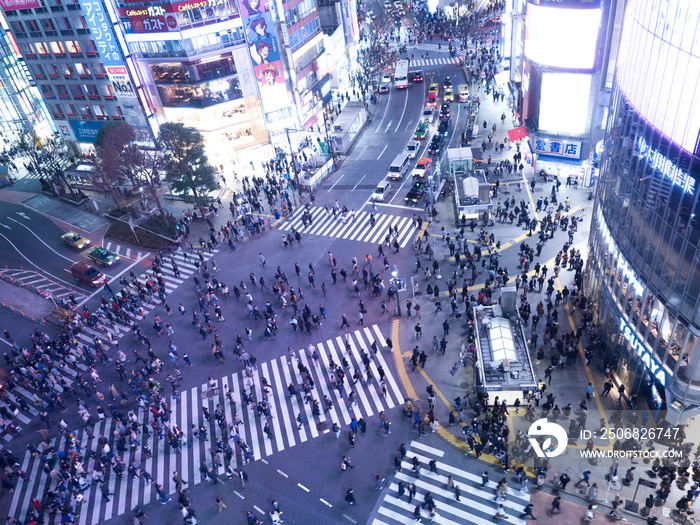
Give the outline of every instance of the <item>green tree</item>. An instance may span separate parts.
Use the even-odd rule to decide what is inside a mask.
[[[59,138],[40,138],[30,130],[25,130],[19,137],[17,145],[18,149],[28,160],[25,164],[29,172],[39,174],[42,187],[58,196],[65,194],[73,195],[78,193],[66,179],[64,171],[73,161],[73,154]]]
[[[187,127],[180,123],[166,123],[161,126],[159,138],[159,143],[164,155],[164,164],[166,179],[174,191],[181,192],[185,202],[201,205],[208,203],[207,192],[215,190],[218,186],[215,176],[215,170],[209,163],[205,150],[205,142],[201,133],[196,129]]]
[[[93,176],[94,183],[102,192],[113,200],[118,209],[126,205],[119,185],[128,180],[132,182],[132,186],[136,189],[131,172],[132,166],[130,150],[130,145],[135,137],[133,127],[125,122],[108,122],[101,127],[97,134],[94,145],[96,152],[94,161],[97,168]]]

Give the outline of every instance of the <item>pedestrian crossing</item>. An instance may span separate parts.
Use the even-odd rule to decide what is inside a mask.
[[[497,508],[495,501],[495,489],[500,478],[492,479],[486,487],[481,488],[481,476],[440,460],[444,455],[443,451],[426,445],[419,441],[414,441],[408,444],[406,457],[401,463],[402,468],[382,494],[380,504],[376,511],[377,516],[369,521],[372,525],[393,525],[413,522],[413,515],[416,505],[424,505],[426,492],[430,492],[435,503],[435,510],[437,514],[432,521],[446,525],[460,525],[466,523],[477,525],[493,524]],[[502,502],[507,518],[503,520],[509,523],[526,524],[525,519],[518,518],[530,499],[529,494],[523,493],[511,483],[506,492],[506,501]],[[420,478],[416,478],[412,470],[412,457],[417,457],[421,466]],[[456,501],[455,490],[447,487],[447,481],[450,474],[455,485],[460,487],[460,501]],[[408,486],[412,483],[416,486],[416,496],[409,502]],[[428,463],[434,459],[437,463],[437,474],[428,470]],[[399,496],[399,482],[403,482],[406,493]],[[421,518],[429,518],[427,509],[421,509]]]
[[[137,250],[133,250],[129,247],[125,247],[119,244],[109,242],[103,247],[120,256],[123,260],[124,257],[134,260],[139,260],[151,254],[148,252],[144,253]]]
[[[310,207],[309,211],[312,217],[312,223],[305,226],[302,221],[302,216],[305,208],[300,207],[279,229],[283,231],[289,231],[293,228],[303,234],[312,234],[376,244],[385,242],[386,237],[389,233],[389,228],[397,227],[398,233],[397,240],[400,247],[405,247],[411,239],[412,235],[417,229],[417,223],[414,223],[412,218],[374,212],[375,222],[373,227],[370,221],[370,212],[361,212],[357,213],[355,220],[349,219],[344,223],[340,213],[336,214],[335,218],[322,207]]]
[[[115,421],[110,416],[93,426],[95,438],[90,439],[86,428],[75,429],[73,433],[81,440],[84,454],[86,450],[96,451],[98,436],[106,436],[114,453],[128,465],[135,459],[140,462],[144,470],[171,495],[176,491],[171,473],[176,469],[191,486],[202,482],[199,467],[205,459],[211,464],[209,450],[223,434],[214,418],[207,424],[202,417],[202,405],[207,406],[212,414],[219,403],[223,407],[229,425],[237,412],[242,422],[237,427],[238,436],[250,447],[254,460],[260,460],[304,442],[329,434],[334,421],[346,430],[353,418],[370,418],[401,405],[405,399],[383,353],[387,348],[385,338],[376,324],[316,344],[318,359],[314,359],[314,347],[298,349],[294,356],[283,356],[260,364],[249,374],[244,370],[218,377],[216,390],[211,391],[208,383],[182,392],[178,398],[171,397],[169,404],[172,411],[170,421],[187,434],[190,442],[179,454],[153,432],[149,438],[139,434],[140,446],[133,450],[116,450]],[[156,500],[155,488],[141,479],[130,479],[126,472],[122,479],[112,475],[108,481],[111,502],[102,499],[99,485],[85,486],[80,513],[75,520],[76,525],[94,525],[123,514],[138,505],[144,505]],[[28,474],[29,481],[19,480],[8,515],[24,522],[33,497],[40,497],[55,484],[43,470],[39,455],[32,457],[28,451],[21,462],[21,469]],[[299,361],[307,367],[315,383],[310,396],[320,403],[321,413],[314,416],[311,403],[305,403],[301,395],[290,396],[287,387],[292,382],[300,393],[302,380],[298,367]],[[264,377],[269,387],[268,398],[273,438],[267,438],[263,430],[267,419],[259,415],[254,403],[241,403],[241,391],[254,391],[255,399],[263,400]],[[365,371],[362,352],[372,355],[371,346],[374,341],[380,349],[368,365],[374,377],[379,378],[383,372],[387,390],[385,396],[376,380],[353,383],[354,370]],[[332,387],[331,358],[339,367],[347,359],[343,393]],[[188,431],[192,424],[205,423],[209,432],[207,441],[196,439]],[[234,469],[245,463],[241,451],[237,450],[231,464]],[[68,445],[63,436],[51,443],[59,450],[68,451]],[[148,423],[149,410],[138,411],[139,424]],[[324,395],[332,399],[333,407],[324,413]],[[308,423],[298,429],[297,416],[301,412]],[[144,444],[152,449],[152,457],[141,457]],[[234,404],[225,399],[228,387],[234,392]],[[92,471],[93,461],[87,458],[84,463],[86,472]],[[349,391],[355,392],[355,401],[350,404]],[[219,466],[219,473],[224,474],[224,466]]]
[[[410,64],[411,68],[425,67],[443,65],[451,64],[455,64],[459,63],[460,58],[456,57],[446,57],[444,58],[439,58],[417,59],[411,60]]]

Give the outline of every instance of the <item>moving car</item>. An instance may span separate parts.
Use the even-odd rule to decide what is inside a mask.
[[[423,78],[422,73],[423,72],[417,71],[412,74],[412,82],[414,83],[418,83],[423,81]]]
[[[410,203],[418,203],[425,192],[425,183],[422,181],[415,181],[412,186],[405,198],[405,202]]]
[[[449,133],[451,125],[451,119],[448,117],[446,117],[441,119],[440,123],[437,130],[437,134],[443,136],[447,136]]]
[[[90,245],[90,240],[84,237],[73,231],[69,231],[61,236],[61,238],[66,244],[77,249],[82,249],[89,245]]]
[[[100,265],[110,266],[120,260],[120,257],[116,254],[102,247],[95,247],[87,252],[86,256],[97,264]]]
[[[453,85],[451,80],[450,77],[445,77],[444,82],[443,80],[443,85],[445,88],[452,87],[452,85]]]
[[[412,140],[407,144],[406,149],[406,153],[409,157],[410,159],[414,159],[418,155],[421,145],[421,143],[417,141]]]
[[[388,93],[389,91],[389,85],[387,84],[381,84],[378,89],[378,92],[381,94]]]
[[[390,73],[384,73],[382,77],[382,83],[385,83],[390,84],[392,80],[392,77]]]
[[[80,262],[70,266],[70,272],[77,281],[83,283],[87,284],[93,287],[101,286],[107,282],[105,275],[96,268],[84,262]]]
[[[431,155],[439,154],[442,144],[442,134],[436,133],[433,137],[430,143],[428,150]]]
[[[439,95],[440,86],[436,83],[431,83],[429,87],[429,94],[432,93],[436,93],[434,94]]]
[[[458,98],[459,102],[468,102],[469,100],[469,90],[467,85],[463,84],[458,87]]]
[[[378,185],[371,197],[372,200],[377,201],[384,201],[386,197],[390,194],[391,190],[391,184],[387,181],[381,181]]]
[[[426,122],[422,122],[420,123],[419,123],[414,134],[413,138],[417,140],[421,140],[425,138],[427,134],[429,126]]]
[[[454,93],[452,87],[447,87],[449,88],[446,88],[443,96],[443,100],[446,102],[452,102],[454,99]]]
[[[432,162],[432,159],[428,158],[421,158],[418,162],[413,170],[412,175],[415,178],[423,179],[430,174],[430,170]]]
[[[430,92],[428,96],[427,106],[433,108],[437,107],[437,98],[438,96],[436,92]]]
[[[429,124],[433,122],[435,118],[435,108],[433,107],[426,107],[423,112],[421,116],[420,122],[429,123]]]
[[[440,112],[440,116],[441,118],[446,117],[450,115],[450,104],[445,102],[441,105]]]

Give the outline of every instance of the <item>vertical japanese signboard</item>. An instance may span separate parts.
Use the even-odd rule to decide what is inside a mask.
[[[108,14],[100,0],[79,0],[86,20],[105,68],[112,83],[115,93],[119,99],[136,99],[136,94],[131,81]]]

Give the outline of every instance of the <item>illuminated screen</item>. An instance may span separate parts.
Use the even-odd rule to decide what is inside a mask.
[[[697,25],[700,20],[700,1],[678,0],[669,18],[657,28],[647,12],[655,2],[632,1],[628,4],[625,15],[618,59],[617,82],[629,101],[639,113],[664,135],[689,152],[695,152],[700,126],[700,106],[697,102],[700,92],[700,58],[698,50]]]
[[[542,77],[539,122],[539,129],[546,132],[580,135],[585,133],[592,79],[592,75],[588,74],[560,73],[544,73]]]
[[[595,65],[596,45],[602,14],[601,9],[575,9],[553,8],[528,4],[526,19],[525,56],[530,60],[536,63],[553,67],[575,69],[593,69]]]

